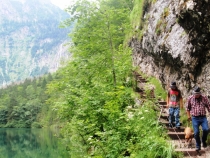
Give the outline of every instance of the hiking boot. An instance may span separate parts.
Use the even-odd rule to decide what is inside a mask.
[[[180,130],[180,126],[177,126],[176,129]]]
[[[173,126],[170,122],[168,125],[169,128],[173,128]]]
[[[196,147],[196,150],[197,152],[201,150],[201,148],[200,147]]]
[[[207,144],[205,143],[203,143],[203,148],[206,148],[207,146]]]

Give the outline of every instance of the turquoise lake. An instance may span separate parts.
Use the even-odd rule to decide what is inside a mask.
[[[47,129],[27,129],[5,128],[0,128],[0,158],[68,158],[70,157],[64,145],[61,145],[58,138],[57,138],[53,132]]]

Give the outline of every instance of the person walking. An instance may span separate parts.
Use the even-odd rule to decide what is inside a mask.
[[[206,144],[209,129],[206,115],[207,113],[206,111],[207,109],[210,114],[210,103],[206,95],[201,94],[201,90],[200,87],[196,86],[193,90],[193,94],[192,95],[188,97],[188,99],[186,103],[186,108],[187,116],[189,121],[192,121],[192,124],[194,132],[194,136],[196,143],[196,151],[197,151],[201,150],[201,141],[202,139],[202,144],[205,149],[207,146],[207,142]],[[202,128],[202,137],[200,140],[200,132],[199,127],[201,126]]]
[[[175,119],[175,125],[177,129],[180,129],[180,108],[183,108],[183,101],[182,97],[181,92],[177,87],[176,82],[172,81],[174,82],[171,82],[170,89],[168,90],[167,99],[167,108],[169,108],[169,127],[173,127],[173,122]]]

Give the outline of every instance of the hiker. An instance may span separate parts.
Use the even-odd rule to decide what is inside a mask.
[[[205,149],[207,146],[206,140],[207,140],[208,133],[209,127],[208,128],[208,123],[206,115],[206,108],[210,114],[210,103],[207,97],[202,94],[201,93],[200,88],[196,86],[193,90],[193,94],[191,96],[190,95],[186,104],[186,110],[189,122],[190,121],[192,121],[192,124],[194,132],[194,137],[196,141],[196,151],[202,150],[201,149],[201,140],[202,140],[202,144]],[[199,126],[201,126],[203,131],[202,138],[202,139],[200,139],[200,135]]]
[[[181,92],[177,87],[176,82],[171,82],[170,89],[168,90],[167,99],[167,108],[169,108],[169,127],[173,127],[173,121],[175,121],[175,127],[178,129],[180,129],[180,108],[183,108],[183,101],[182,97]]]

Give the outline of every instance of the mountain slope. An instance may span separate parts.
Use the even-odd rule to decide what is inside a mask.
[[[69,17],[69,15],[59,8],[51,4],[49,0],[45,1],[37,0],[2,0],[0,7],[0,85],[4,85],[13,82],[19,81],[24,79],[30,77],[38,76],[48,72],[53,72],[59,67],[62,57],[66,58],[68,55],[66,49],[63,45],[69,40],[67,36],[68,32],[70,32],[70,29],[60,29],[59,26],[60,22]]]

